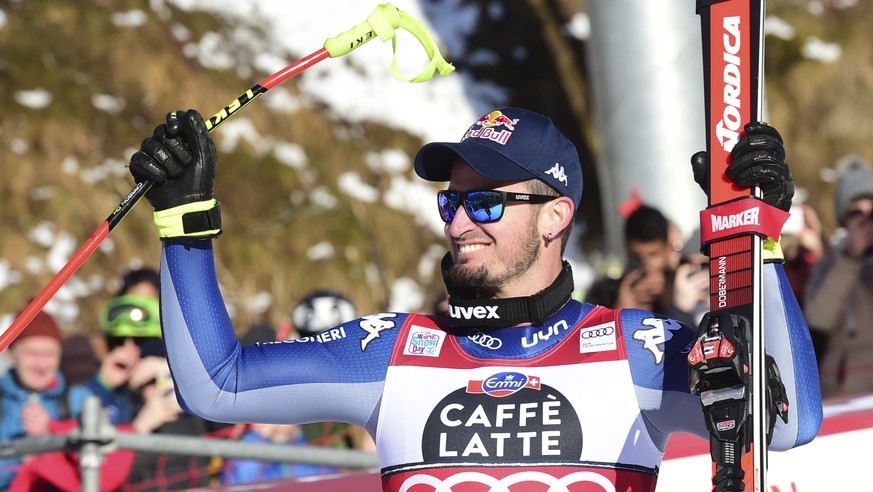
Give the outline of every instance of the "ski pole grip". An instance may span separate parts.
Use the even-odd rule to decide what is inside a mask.
[[[340,34],[326,40],[323,46],[328,52],[331,58],[342,56],[356,49],[377,36],[384,42],[394,38],[395,31],[400,25],[400,13],[398,9],[389,3],[379,5],[368,17],[367,20]]]
[[[392,76],[399,81],[417,83],[430,80],[435,72],[439,72],[442,76],[446,76],[454,71],[454,67],[443,58],[433,37],[423,24],[408,13],[401,11],[389,3],[385,3],[378,6],[368,17],[366,21],[355,26],[349,30],[326,40],[323,46],[331,58],[342,56],[356,49],[377,36],[384,42],[391,40],[394,53],[391,69]],[[412,77],[405,77],[401,72],[397,64],[396,55],[397,38],[395,33],[398,28],[408,31],[419,41],[427,54],[429,62],[420,73]]]
[[[400,71],[396,60],[396,56],[392,62],[392,75],[396,80],[415,83],[425,82],[431,79],[435,71],[440,73],[443,76],[447,76],[455,70],[454,66],[446,61],[441,54],[433,37],[421,22],[405,12],[399,10],[400,23],[400,27],[412,34],[421,44],[427,54],[429,61],[428,65],[417,75],[407,79]],[[393,42],[393,47],[396,54],[396,38]]]

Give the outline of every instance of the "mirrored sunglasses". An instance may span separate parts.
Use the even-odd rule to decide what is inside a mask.
[[[518,193],[493,190],[481,190],[466,192],[443,190],[438,193],[438,205],[441,217],[444,222],[449,223],[453,221],[458,210],[462,204],[471,220],[481,223],[495,222],[501,219],[507,203],[522,203],[537,204],[546,203],[559,197],[526,193]]]

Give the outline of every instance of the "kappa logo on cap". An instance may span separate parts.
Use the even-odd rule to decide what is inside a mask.
[[[471,138],[480,138],[490,140],[505,146],[516,126],[520,119],[511,119],[502,113],[501,111],[495,110],[479,118],[467,131],[461,141]],[[505,128],[498,131],[501,126]]]
[[[545,170],[545,174],[551,175],[557,180],[562,183],[566,186],[568,186],[568,178],[566,174],[563,166],[556,162],[553,167],[546,171]]]

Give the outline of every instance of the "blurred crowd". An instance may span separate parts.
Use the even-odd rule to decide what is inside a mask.
[[[149,435],[193,436],[256,443],[274,443],[301,446],[326,446],[375,452],[374,443],[364,429],[346,424],[325,422],[300,426],[256,423],[231,425],[207,421],[184,412],[176,396],[161,335],[159,300],[160,276],[154,268],[140,268],[126,272],[121,278],[121,287],[104,305],[100,314],[100,334],[94,337],[79,333],[66,335],[52,315],[42,310],[8,348],[6,356],[8,367],[0,378],[0,442],[68,433],[77,428],[86,397],[97,397],[107,419],[118,431]],[[192,456],[115,450],[106,455],[100,471],[101,490],[181,490],[206,486],[229,485],[339,471],[333,467]],[[356,309],[349,299],[337,291],[316,290],[300,301],[278,327],[265,323],[256,324],[240,337],[243,344],[273,342],[317,335],[322,330],[356,318]],[[78,491],[82,487],[77,454],[62,451],[0,460],[0,490],[22,491],[47,490]]]
[[[781,244],[785,258],[784,267],[791,286],[804,313],[816,353],[823,397],[834,398],[873,393],[873,166],[859,155],[847,155],[835,164],[838,180],[833,199],[837,229],[831,233],[824,232],[818,212],[806,202],[806,192],[799,189],[791,208],[791,214],[782,231]],[[615,308],[637,308],[658,312],[695,327],[708,309],[709,301],[708,258],[700,253],[699,232],[686,239],[668,218],[670,211],[663,211],[637,200],[632,206],[623,207],[626,265],[616,274],[605,273],[577,291],[577,297],[588,302]]]
[[[293,446],[324,446],[375,452],[375,443],[363,428],[335,422],[295,425],[253,423],[232,425],[206,421],[184,412],[177,399],[162,342],[160,323],[160,276],[153,268],[140,268],[122,274],[119,288],[100,310],[100,335],[66,334],[48,312],[40,312],[6,350],[7,368],[0,378],[0,441],[67,433],[76,428],[86,397],[97,397],[109,420],[120,432],[197,436]],[[873,393],[873,166],[860,156],[851,155],[840,159],[834,205],[838,230],[826,235],[816,210],[804,202],[804,192],[798,193],[781,238],[787,276],[807,319],[818,361],[823,397],[832,398]],[[639,200],[622,210],[626,262],[620,272],[605,274],[577,286],[576,298],[609,307],[651,310],[695,327],[709,307],[708,257],[700,253],[699,233],[685,238],[665,212]],[[339,471],[334,467],[114,450],[107,455],[101,470],[102,490],[166,490],[252,482]],[[254,323],[239,339],[245,345],[308,338],[360,316],[350,298],[337,290],[313,290],[295,304],[284,321]],[[0,461],[0,490],[79,490],[78,456],[67,451]],[[421,311],[444,316],[449,308],[445,292],[439,289]]]

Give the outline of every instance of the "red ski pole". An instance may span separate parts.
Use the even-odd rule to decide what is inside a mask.
[[[455,69],[442,57],[433,38],[419,21],[388,3],[380,5],[368,16],[367,20],[340,34],[326,40],[322,48],[296,61],[259,82],[206,121],[206,127],[210,132],[264,93],[327,58],[335,58],[346,54],[377,37],[385,41],[391,40],[396,49],[395,29],[403,28],[415,36],[424,47],[430,62],[421,73],[410,79],[404,79],[397,68],[396,61],[392,64],[392,75],[400,81],[423,82],[431,78],[435,70],[446,76]],[[94,252],[112,231],[150,189],[154,182],[145,181],[137,184],[49,282],[33,299],[0,336],[0,351],[4,350],[24,329],[48,302]]]

